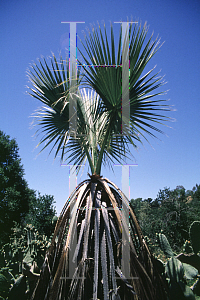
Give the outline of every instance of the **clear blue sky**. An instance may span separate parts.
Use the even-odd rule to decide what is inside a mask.
[[[169,104],[175,106],[177,112],[171,112],[170,117],[176,118],[176,122],[168,124],[174,128],[162,128],[168,136],[162,135],[158,136],[161,140],[150,139],[153,148],[145,142],[144,147],[139,144],[139,150],[134,153],[135,159],[132,163],[137,163],[138,167],[132,167],[130,173],[130,198],[142,197],[144,199],[148,197],[155,198],[159,190],[169,186],[172,190],[178,185],[182,185],[187,189],[191,189],[196,183],[200,185],[200,94],[198,89],[200,85],[200,0],[122,0],[103,0],[99,1],[93,0],[37,0],[33,1],[27,0],[0,0],[0,55],[1,59],[0,70],[0,129],[17,141],[25,171],[25,177],[30,187],[39,191],[43,194],[50,194],[55,196],[58,214],[69,194],[69,168],[60,166],[59,159],[53,160],[53,155],[48,156],[47,150],[38,156],[39,150],[35,148],[40,139],[33,139],[35,129],[30,130],[31,115],[37,108],[41,106],[40,102],[25,94],[28,82],[26,71],[30,64],[42,55],[46,57],[50,55],[52,50],[58,56],[59,51],[64,51],[64,47],[68,45],[69,24],[61,24],[61,21],[84,21],[85,23],[77,26],[78,35],[82,37],[82,31],[92,23],[104,21],[108,28],[111,21],[125,21],[132,18],[149,24],[149,34],[153,31],[155,37],[159,34],[164,44],[152,60],[152,65],[157,65],[157,69],[164,75],[167,82],[166,89],[170,89],[165,99],[170,99]],[[115,174],[103,168],[102,174],[113,181],[121,188],[121,168],[115,167]],[[84,174],[78,178],[78,182],[87,178],[86,169]],[[120,24],[115,24],[118,33]]]

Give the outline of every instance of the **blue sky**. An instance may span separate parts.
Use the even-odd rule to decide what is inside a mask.
[[[162,128],[168,136],[162,135],[158,136],[160,140],[150,139],[151,144],[138,145],[139,149],[133,153],[138,167],[131,167],[130,174],[130,198],[155,198],[159,190],[169,186],[172,190],[178,185],[182,185],[187,189],[191,189],[196,183],[200,185],[200,94],[198,90],[200,83],[200,54],[199,50],[200,42],[200,2],[196,0],[131,0],[119,1],[95,0],[79,1],[56,0],[14,1],[2,0],[0,4],[0,55],[1,59],[0,70],[0,129],[16,140],[19,146],[19,152],[25,171],[25,177],[29,184],[29,187],[39,191],[43,194],[50,194],[55,196],[58,214],[69,195],[69,168],[61,166],[58,158],[54,161],[53,155],[48,156],[48,150],[38,156],[39,150],[35,148],[39,140],[34,138],[35,129],[30,130],[31,115],[41,104],[36,100],[26,94],[28,81],[26,74],[29,64],[41,56],[48,57],[52,50],[57,57],[60,51],[64,53],[64,49],[68,44],[69,24],[61,24],[62,21],[73,21],[86,22],[77,26],[78,36],[83,37],[82,31],[91,24],[104,21],[108,28],[110,22],[125,21],[127,18],[143,22],[147,21],[149,27],[149,34],[154,31],[154,37],[159,36],[164,44],[154,57],[147,71],[152,66],[157,65],[156,70],[160,70],[167,83],[166,88],[168,92],[165,99],[170,99],[169,104],[174,105],[175,111],[170,113],[170,117],[175,118],[176,122],[167,124],[173,128]],[[115,174],[107,169],[102,169],[102,175],[110,179],[121,188],[121,168],[114,166]],[[87,178],[87,169],[82,175],[77,178],[78,183]],[[119,33],[119,24],[115,24],[116,30]]]

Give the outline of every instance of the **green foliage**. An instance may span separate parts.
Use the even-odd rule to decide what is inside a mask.
[[[178,282],[183,279],[184,273],[184,269],[182,263],[177,259],[173,256],[167,261],[165,268],[166,275],[170,282],[174,282],[172,281]]]
[[[27,288],[26,281],[26,277],[23,275],[21,275],[15,282],[9,292],[8,299],[9,300],[26,300],[27,298],[26,292]]]
[[[187,254],[182,253],[177,256],[177,257],[182,263],[184,266],[185,269],[186,267],[186,265],[191,267],[192,265],[197,271],[198,269],[198,273],[200,273],[200,256],[192,253],[192,254],[187,255]],[[200,296],[200,284],[199,275],[196,276],[198,277],[195,282],[193,280],[192,284],[193,284],[191,288],[196,295]],[[193,274],[195,274],[195,270],[192,270]],[[187,277],[189,280],[191,276],[187,276]],[[186,272],[188,273],[188,269]]]
[[[174,255],[174,254],[168,241],[165,235],[161,233],[158,234],[158,238],[159,244],[161,249],[167,257],[173,257]]]
[[[1,262],[0,267],[0,295],[6,299],[11,300],[20,300],[29,299],[27,295],[31,295],[34,288],[37,280],[44,260],[45,254],[50,245],[50,239],[44,235],[40,235],[36,228],[33,226],[31,224],[22,229],[19,225],[15,224],[15,228],[13,228],[13,233],[10,238],[10,242],[4,245],[0,251]]]
[[[190,241],[186,240],[183,246],[183,252],[187,254],[194,252],[193,251],[193,249]]]
[[[0,244],[1,248],[0,253],[0,299],[17,300],[28,299],[28,293],[33,291],[37,278],[45,256],[46,251],[50,244],[49,238],[53,232],[55,225],[55,218],[56,213],[54,205],[54,200],[53,196],[36,194],[36,191],[29,189],[27,183],[23,177],[24,173],[22,165],[18,153],[18,147],[16,141],[7,136],[0,131]]]
[[[11,285],[9,281],[5,275],[5,271],[3,272],[4,271],[0,271],[0,296],[4,298],[6,298],[8,296],[9,290]]]
[[[200,252],[200,222],[198,221],[194,221],[191,225],[189,231],[190,237],[192,244],[193,249],[195,254],[198,254],[196,253]]]
[[[185,271],[185,275],[188,280],[192,280],[193,278],[197,277],[198,273],[198,270],[190,265],[185,263],[182,263],[183,266]]]
[[[22,264],[32,266],[34,261],[41,267],[46,251],[50,244],[50,240],[47,236],[39,234],[38,230],[29,223],[25,228],[21,229],[18,225],[13,229],[13,233],[10,238],[10,242],[4,245],[1,250],[1,254],[3,254],[4,260],[4,265],[9,266],[13,271],[12,273],[15,275],[22,273]]]
[[[183,265],[177,258],[173,257],[171,257],[165,266],[165,270],[167,278],[169,282],[169,294],[170,300],[185,299],[195,299],[195,296],[191,289],[188,287],[185,278],[189,279],[197,277],[198,271],[194,267],[187,265]]]
[[[13,225],[13,221],[20,223],[28,211],[28,205],[29,191],[27,183],[23,177],[24,176],[24,172],[18,152],[19,151],[18,146],[15,140],[6,135],[0,130],[0,243],[8,242],[11,229]]]
[[[191,264],[184,262],[184,257],[189,258],[194,256],[186,256],[182,254],[176,257],[175,256],[165,235],[161,233],[157,235],[157,237],[159,244],[162,250],[168,258],[167,262],[165,264],[165,275],[169,285],[169,300],[173,300],[180,299],[180,300],[189,299],[191,300],[196,298],[193,291],[198,294],[199,276],[199,268],[194,268],[195,260],[191,261]],[[195,283],[191,288],[186,284],[190,281],[196,279]],[[196,259],[197,265],[195,266],[199,267],[198,263],[198,259]],[[188,258],[187,262],[191,260],[189,259]]]
[[[55,225],[52,221],[55,216],[56,218],[56,211],[54,206],[55,200],[54,202],[54,197],[50,195],[40,195],[40,193],[39,192],[36,196],[36,192],[35,192],[33,197],[30,198],[29,203],[29,210],[25,218],[25,224],[32,224],[40,233],[45,235],[49,237],[52,235]]]
[[[184,250],[188,253],[192,252],[189,230],[191,223],[197,220],[200,221],[200,185],[196,185],[192,190],[186,191],[182,186],[178,186],[174,191],[167,188],[159,191],[157,198],[153,200],[149,198],[144,200],[142,198],[132,199],[131,202],[134,208],[136,214],[143,233],[146,237],[147,235],[154,247],[150,246],[154,253],[156,249],[155,243],[156,241],[156,233],[159,232],[164,231],[173,251],[179,253],[183,248],[184,243]]]
[[[155,133],[163,133],[157,125],[162,125],[171,118],[165,116],[171,109],[165,102],[161,88],[164,84],[163,77],[154,72],[154,68],[144,73],[150,61],[159,48],[160,40],[147,37],[148,27],[130,24],[130,32],[126,35],[125,43],[122,38],[122,31],[120,30],[116,44],[112,24],[110,28],[110,39],[105,28],[95,27],[84,36],[86,41],[82,43],[88,56],[79,49],[82,59],[79,63],[83,78],[79,77],[79,68],[77,79],[69,79],[69,58],[57,60],[54,54],[49,63],[45,58],[32,65],[28,75],[31,86],[29,90],[31,95],[46,105],[36,113],[37,121],[43,134],[40,143],[44,145],[43,149],[52,144],[51,152],[54,147],[56,156],[61,153],[61,160],[65,156],[68,161],[80,166],[87,158],[92,174],[100,174],[102,163],[108,164],[114,160],[120,162],[131,155],[130,146],[136,147],[143,139],[147,139],[145,135],[155,137]],[[123,60],[121,48],[123,42],[130,46],[129,57],[130,79],[126,83],[126,87],[129,92],[130,106],[130,120],[121,114],[122,80],[122,70],[121,66]],[[70,125],[70,102],[75,100],[77,104],[76,110],[77,116],[77,136],[71,134]],[[87,96],[81,85],[92,90]],[[87,68],[84,64],[106,67]],[[124,109],[129,103],[123,103]],[[122,134],[122,123],[125,134]],[[130,43],[127,39],[130,33]],[[117,52],[115,48],[117,43]]]
[[[53,233],[53,229],[52,220],[56,213],[54,205],[54,200],[53,196],[47,195],[42,196],[39,192],[37,195],[35,191],[29,188],[27,183],[23,176],[24,176],[24,172],[18,152],[19,150],[16,141],[7,136],[0,130],[0,246],[9,242],[9,238],[12,233],[12,229],[14,226],[14,221],[23,226],[30,224],[34,225],[40,232],[42,234],[49,236]]]

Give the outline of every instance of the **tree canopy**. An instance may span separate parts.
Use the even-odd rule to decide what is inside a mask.
[[[49,195],[42,195],[39,193],[34,192],[34,196],[29,199],[29,210],[25,218],[25,223],[27,224],[31,224],[38,230],[40,234],[44,234],[49,237],[53,232],[55,225],[53,221],[54,217],[56,216],[56,212],[54,204],[55,203],[54,198],[53,196]]]
[[[153,241],[156,239],[156,234],[163,230],[167,237],[175,252],[180,250],[186,240],[189,239],[189,228],[192,222],[198,220],[200,221],[200,185],[196,184],[196,186],[191,190],[187,190],[182,186],[178,186],[173,190],[167,187],[159,191],[157,196],[154,200],[150,198],[146,199],[139,198],[135,199],[131,199],[131,203],[134,209],[136,214],[143,233],[145,235]]]
[[[9,234],[14,221],[20,223],[24,219],[25,215],[28,211],[29,207],[28,201],[30,193],[27,182],[24,178],[24,172],[20,157],[18,153],[19,149],[15,139],[10,139],[10,136],[6,135],[0,130],[0,240],[6,240]]]
[[[24,177],[24,171],[19,154],[19,149],[15,139],[11,139],[9,135],[7,135],[0,131],[0,244],[5,243],[9,241],[9,237],[12,231],[12,228],[15,222],[23,226],[28,222],[41,229],[42,233],[49,235],[52,230],[52,219],[56,214],[54,205],[54,197],[49,195],[41,196],[40,194],[37,196],[36,192],[28,187],[28,184]]]

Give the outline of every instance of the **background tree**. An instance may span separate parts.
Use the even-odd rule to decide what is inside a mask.
[[[192,220],[200,220],[200,185],[196,184],[191,191],[187,191],[187,201],[186,201],[188,205],[188,218]]]
[[[172,247],[175,252],[179,252],[181,249],[185,240],[189,239],[189,228],[192,222],[196,220],[200,220],[200,204],[199,192],[200,188],[197,184],[193,189],[186,191],[183,186],[177,186],[175,190],[170,190],[170,188],[164,188],[163,190],[159,190],[157,197],[153,200],[148,198],[143,200],[143,198],[131,199],[131,203],[133,206],[143,233],[155,243],[156,238],[156,234],[163,230],[169,241]]]
[[[56,215],[56,212],[54,204],[55,202],[54,197],[50,195],[40,195],[40,193],[39,192],[36,196],[36,192],[34,192],[34,196],[29,199],[29,210],[25,218],[25,224],[31,224],[38,230],[40,234],[43,234],[49,237],[50,237],[53,232],[55,225],[54,221],[53,223],[53,219]]]
[[[42,196],[38,193],[28,187],[28,183],[24,178],[24,170],[18,153],[19,149],[15,139],[11,139],[10,136],[6,135],[0,130],[0,245],[9,242],[9,237],[12,231],[12,227],[14,226],[14,222],[16,222],[23,227],[28,223],[33,225],[44,234],[48,236],[52,233],[54,227],[52,224],[52,220],[56,213],[54,205],[54,197],[49,195]]]
[[[28,185],[24,177],[24,172],[18,152],[19,150],[18,146],[15,140],[6,135],[0,130],[0,240],[5,243],[7,241],[13,225],[13,221],[20,223],[24,220],[25,216],[28,211],[29,207],[29,190]]]
[[[160,220],[160,227],[166,234],[169,240],[175,251],[179,251],[181,246],[183,245],[184,241],[187,237],[189,226],[191,224],[187,216],[187,209],[185,189],[182,187],[178,187],[172,191],[166,188],[158,193],[157,200],[160,204],[159,208]]]

